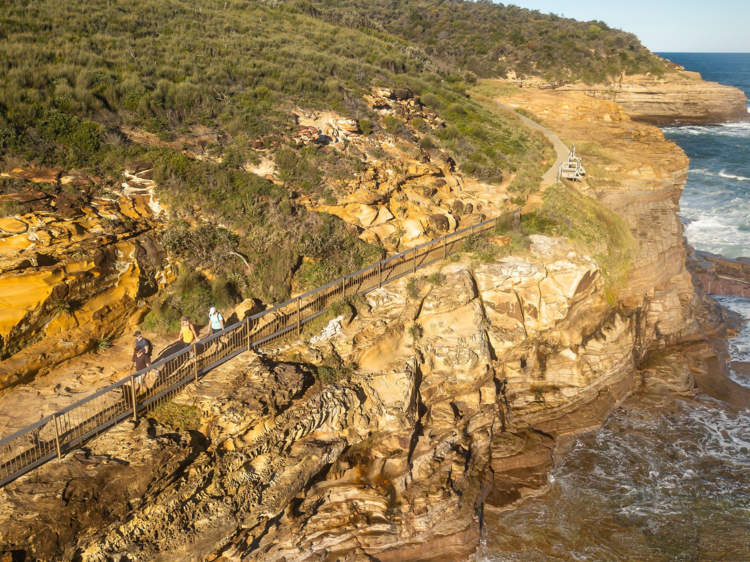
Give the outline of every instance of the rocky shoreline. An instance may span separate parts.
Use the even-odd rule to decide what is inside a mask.
[[[604,278],[595,261],[566,240],[534,235],[528,255],[486,264],[465,257],[436,264],[419,280],[402,279],[352,303],[329,339],[302,344],[265,357],[242,356],[212,372],[174,401],[199,421],[191,428],[145,420],[125,423],[60,461],[52,462],[0,490],[0,552],[42,560],[264,560],[454,560],[468,558],[477,548],[484,509],[506,509],[545,490],[549,471],[577,433],[597,428],[625,398],[642,386],[662,385],[677,392],[693,392],[702,375],[727,363],[721,342],[729,330],[726,314],[702,294],[685,264],[688,253],[676,213],[687,174],[688,158],[654,126],[633,122],[621,106],[578,92],[521,90],[504,96],[502,103],[529,112],[564,139],[580,146],[590,174],[581,191],[622,216],[637,242],[636,266],[614,305],[607,300]],[[351,366],[347,376],[323,386],[314,372],[332,361]]]

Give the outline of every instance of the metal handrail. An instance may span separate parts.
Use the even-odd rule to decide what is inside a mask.
[[[190,348],[160,360],[148,367],[114,383],[0,440],[0,487],[39,466],[78,446],[112,426],[130,417],[137,419],[140,410],[154,408],[170,399],[185,386],[217,366],[246,351],[288,336],[296,328],[298,335],[304,325],[327,311],[332,303],[351,294],[364,294],[457,252],[467,237],[494,229],[502,219],[514,211],[454,232],[385,259],[363,269],[305,293],[248,318],[200,341]]]

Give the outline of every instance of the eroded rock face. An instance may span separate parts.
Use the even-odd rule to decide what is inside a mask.
[[[437,114],[421,104],[418,97],[408,90],[381,88],[364,97],[373,111],[384,117],[395,117],[410,131],[411,139],[398,138],[388,133],[361,134],[354,122],[348,124],[332,115],[320,115],[315,119],[307,116],[299,117],[300,129],[295,138],[299,144],[324,142],[342,150],[344,139],[365,156],[365,170],[341,186],[335,204],[323,204],[301,198],[300,202],[315,210],[332,214],[355,226],[363,240],[394,252],[403,251],[459,229],[476,224],[512,208],[507,188],[511,178],[505,178],[498,186],[476,181],[457,170],[455,162],[444,152],[433,158],[428,151],[419,149],[417,142],[422,134],[411,124],[419,118],[423,126],[436,131],[446,125]],[[389,155],[393,161],[372,154]]]
[[[504,509],[547,488],[547,472],[573,434],[597,427],[640,383],[650,391],[692,392],[701,363],[684,360],[687,347],[718,326],[715,312],[693,291],[676,211],[688,159],[656,129],[633,123],[616,105],[580,94],[524,92],[513,103],[538,112],[564,138],[598,142],[616,150],[602,170],[591,166],[592,183],[581,189],[623,215],[639,243],[635,270],[615,307],[607,302],[598,265],[564,240],[535,235],[530,253],[485,264],[468,258],[444,262],[376,290],[321,337],[263,358],[240,356],[189,387],[175,402],[197,410],[201,427],[188,435],[144,421],[130,432],[143,436],[131,449],[107,444],[108,436],[90,446],[114,449],[112,462],[133,468],[134,491],[111,492],[112,504],[92,503],[88,528],[72,527],[57,533],[55,501],[39,502],[35,482],[43,482],[46,498],[61,496],[73,480],[64,474],[79,462],[74,455],[46,466],[0,490],[0,529],[10,522],[16,508],[36,503],[38,519],[50,526],[12,521],[12,532],[0,537],[0,551],[21,550],[41,560],[265,560],[461,560],[477,547],[483,509]],[[312,374],[326,356],[357,367],[325,388]],[[108,467],[95,464],[78,487],[96,491]],[[356,219],[377,223],[381,212],[359,206]],[[704,357],[712,355],[710,346],[693,343]],[[54,531],[60,538],[51,547],[43,543]],[[638,149],[624,138],[636,139],[650,150]],[[654,353],[662,349],[672,355],[660,358]]]
[[[673,73],[668,73],[661,77],[636,75],[630,76],[624,75],[612,83],[592,86],[577,84],[569,84],[562,87],[563,91],[582,91],[598,98],[616,102],[634,119],[647,122],[666,123],[678,121],[685,123],[706,123],[748,119],[747,100],[743,92],[737,88],[716,83],[703,81],[698,73],[681,70]]]
[[[120,190],[89,195],[99,179],[60,170],[32,170],[16,169],[4,175],[30,182],[58,182],[62,189],[51,194],[29,188],[12,195],[25,201],[31,212],[0,220],[0,359],[0,391],[92,349],[100,339],[117,334],[128,325],[138,323],[146,312],[145,301],[167,283],[172,276],[155,230],[164,211],[154,197],[150,163],[134,162],[126,165],[125,180]]]
[[[109,435],[94,443],[88,456],[110,449],[112,458],[131,468],[132,494],[110,492],[100,484],[110,469],[96,464],[79,485],[83,497],[111,495],[118,508],[107,511],[98,504],[91,506],[88,529],[70,528],[55,547],[42,547],[43,538],[57,527],[26,532],[15,525],[0,548],[23,548],[41,559],[111,560],[124,556],[147,560],[307,560],[314,559],[455,560],[469,555],[477,545],[483,505],[506,507],[545,488],[557,437],[597,425],[633,389],[636,370],[633,342],[655,330],[647,316],[614,311],[603,299],[602,280],[594,263],[562,244],[537,238],[539,248],[560,248],[560,252],[525,259],[508,258],[492,264],[446,263],[434,266],[436,284],[420,280],[416,297],[405,279],[372,292],[356,318],[316,346],[321,356],[332,353],[359,366],[349,378],[323,388],[306,367],[243,356],[207,375],[198,385],[190,386],[175,402],[200,411],[200,431],[189,436],[142,420],[129,434],[140,435],[139,440],[114,448]],[[60,469],[80,461],[73,455],[12,483],[0,492],[0,519],[32,501],[28,496],[39,493],[32,482],[49,481],[49,490],[65,490],[72,485]],[[156,450],[170,459],[154,467],[141,460]],[[53,503],[40,507],[48,519],[57,508]],[[666,297],[656,290],[645,307]]]

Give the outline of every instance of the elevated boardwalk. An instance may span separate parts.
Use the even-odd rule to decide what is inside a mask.
[[[325,313],[334,302],[358,294],[364,294],[439,261],[461,250],[466,240],[473,236],[495,232],[500,225],[510,225],[518,220],[519,211],[507,211],[499,216],[447,235],[389,258],[248,318],[198,342],[195,346],[159,361],[149,367],[115,383],[5,438],[0,441],[0,487],[41,465],[61,456],[65,453],[80,446],[115,425],[131,417],[135,419],[171,398],[187,385],[198,380],[212,369],[249,350],[260,349],[282,339],[298,337],[306,323]]]

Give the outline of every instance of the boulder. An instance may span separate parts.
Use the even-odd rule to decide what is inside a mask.
[[[443,214],[434,213],[429,215],[429,219],[431,227],[437,232],[448,232],[450,227],[449,219]]]
[[[125,163],[124,170],[128,173],[134,175],[147,170],[153,168],[153,163],[146,161],[131,161]]]
[[[406,89],[396,89],[391,93],[396,100],[401,101],[412,99],[414,95],[410,90]]]

